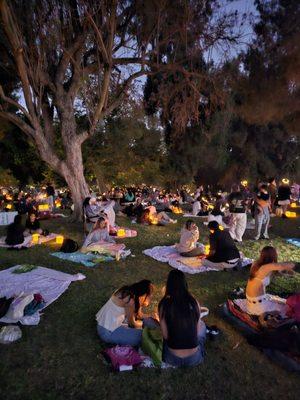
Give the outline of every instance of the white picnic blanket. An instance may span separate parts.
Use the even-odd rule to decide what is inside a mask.
[[[201,216],[197,215],[189,214],[190,213],[187,213],[183,214],[183,217],[186,218],[200,218],[207,219],[208,217],[208,215]]]
[[[172,246],[157,246],[143,251],[143,255],[144,254],[158,261],[166,262],[172,267],[186,273],[193,274],[211,271],[219,271],[221,270],[213,267],[202,266],[202,262],[201,258],[197,257],[182,257],[177,251],[174,245]],[[248,265],[253,261],[247,258],[242,258],[242,266]]]
[[[5,236],[1,237],[0,238],[0,247],[9,248],[16,248],[27,247],[31,247],[38,244],[42,244],[46,243],[55,239],[58,235],[54,233],[50,233],[50,234],[46,236],[40,235],[39,237],[39,241],[36,243],[35,244],[32,240],[32,236],[30,235],[26,237],[25,238],[24,242],[18,245],[13,246],[7,245],[5,241],[6,237]]]
[[[48,306],[63,294],[68,288],[71,282],[85,279],[84,275],[80,273],[73,275],[68,274],[58,271],[42,267],[38,267],[28,272],[22,273],[20,274],[12,273],[12,271],[20,266],[18,265],[5,270],[0,271],[0,298],[5,297],[10,298],[23,292],[26,294],[41,294],[46,304],[44,308]],[[0,322],[9,323],[15,323],[19,322],[24,325],[38,325],[40,318],[40,314],[38,310],[36,313],[31,316],[24,316],[18,321],[8,319],[4,317],[0,319]]]

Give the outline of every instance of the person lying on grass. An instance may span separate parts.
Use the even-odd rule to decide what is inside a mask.
[[[284,303],[271,300],[266,294],[266,289],[269,284],[274,272],[279,271],[288,271],[292,273],[296,263],[278,263],[277,260],[278,256],[275,248],[271,246],[266,246],[261,250],[260,257],[252,265],[250,271],[250,276],[248,280],[246,288],[247,310],[248,313],[254,315],[259,315],[267,312],[276,311],[280,312],[283,317],[286,313],[287,307]]]
[[[204,358],[204,347],[206,335],[206,328],[205,324],[201,319],[201,309],[198,302],[189,291],[184,273],[178,270],[172,270],[168,276],[165,294],[159,304],[158,308],[159,312],[160,324],[164,340],[163,353],[163,361],[174,366],[194,366],[200,364]]]
[[[98,334],[104,342],[113,344],[139,346],[142,338],[142,325],[147,326],[147,316],[143,314],[143,308],[148,306],[151,302],[151,298],[154,288],[153,284],[148,280],[143,280],[128,286],[124,286],[113,293],[111,297],[98,312],[96,315],[97,327]]]
[[[197,225],[191,220],[187,220],[182,230],[181,231],[181,235],[179,244],[176,244],[176,248],[180,255],[186,257],[194,257],[205,254],[204,253],[203,245],[202,247],[198,247],[199,231]]]

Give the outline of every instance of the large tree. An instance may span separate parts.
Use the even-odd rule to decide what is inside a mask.
[[[101,122],[122,104],[133,81],[146,74],[177,72],[178,88],[187,94],[184,101],[178,96],[177,116],[182,126],[197,108],[190,105],[199,102],[201,91],[201,81],[196,70],[200,55],[221,41],[234,40],[237,35],[231,32],[233,16],[221,13],[217,0],[155,0],[150,2],[141,0],[32,0],[0,0],[0,13],[3,35],[1,36],[2,48],[6,50],[6,62],[13,68],[18,79],[22,96],[19,102],[0,86],[1,103],[0,116],[18,126],[36,146],[41,157],[52,169],[63,177],[71,190],[75,206],[75,217],[80,216],[82,200],[89,191],[84,175],[81,146],[87,139],[95,134]],[[192,90],[192,97],[185,88]],[[181,106],[190,103],[188,107]]]

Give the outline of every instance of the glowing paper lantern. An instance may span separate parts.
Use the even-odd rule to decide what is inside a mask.
[[[174,214],[181,214],[182,213],[182,209],[179,207],[173,206],[171,209]]]
[[[248,185],[248,181],[246,180],[242,180],[241,183],[242,186],[246,187]]]
[[[287,184],[289,184],[289,179],[285,178],[283,178],[282,181],[282,183]]]
[[[292,212],[288,211],[284,214],[289,218],[296,218],[297,216],[296,212]]]
[[[12,209],[12,204],[7,204],[6,207],[8,209]]]
[[[41,204],[38,206],[38,210],[41,211],[48,211],[49,209],[49,205],[47,204]]]
[[[63,236],[59,235],[57,236],[56,237],[56,243],[59,244],[63,244],[64,238]]]
[[[297,203],[293,202],[292,204],[291,202],[291,208],[297,208]]]
[[[122,237],[126,236],[126,234],[125,229],[118,229],[117,232],[117,237]]]
[[[205,245],[205,255],[209,255],[210,249],[210,245]]]
[[[36,244],[39,243],[39,236],[41,236],[37,233],[33,233],[35,234],[32,234],[32,242]]]

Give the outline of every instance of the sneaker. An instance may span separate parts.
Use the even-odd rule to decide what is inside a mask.
[[[255,236],[253,240],[257,241],[258,240],[261,238],[259,236]]]
[[[270,239],[268,235],[263,235],[263,239],[267,239],[266,240]]]

